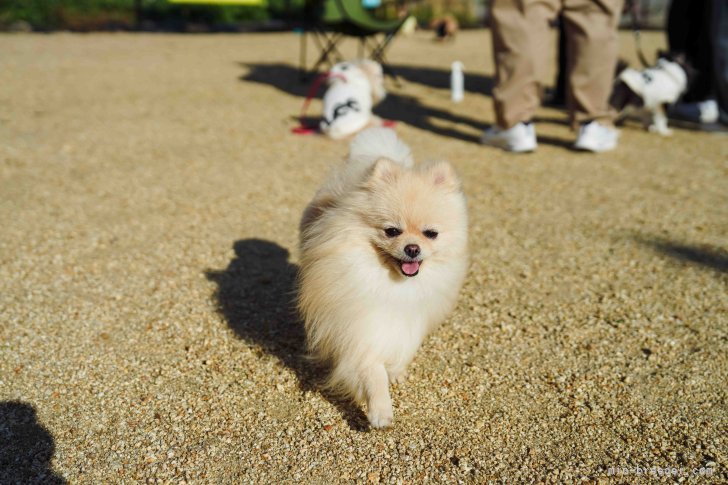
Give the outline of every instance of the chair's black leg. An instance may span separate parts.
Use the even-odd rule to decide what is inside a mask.
[[[310,32],[316,46],[322,54],[318,58],[314,64],[313,68],[309,70],[305,64],[303,65],[300,77],[301,82],[307,82],[310,78],[311,74],[316,73],[319,66],[322,62],[322,56],[324,56],[325,49],[323,44],[319,36],[326,37],[319,31],[314,29],[310,31]]]
[[[317,31],[316,41],[320,52],[320,54],[317,60],[314,65],[315,67],[311,70],[316,71],[321,64],[327,61],[328,55],[331,48],[331,42],[329,38],[325,32]]]
[[[370,55],[372,59],[378,62],[382,65],[383,72],[393,78],[394,82],[397,87],[403,87],[400,78],[387,62],[385,55],[385,50],[394,38],[394,34],[390,33],[385,35],[385,37],[381,43],[377,43],[376,39],[372,39],[370,46]]]
[[[375,39],[373,42],[374,47],[372,50],[372,55],[378,58],[383,57],[386,49],[394,37],[394,34],[386,34],[382,42],[377,44]]]
[[[343,36],[343,34],[335,34],[335,37],[332,42],[332,46],[331,50],[332,56],[336,61],[336,63],[342,62],[344,59],[343,55],[340,52],[337,47],[337,46],[339,42]]]
[[[312,72],[317,72],[319,68],[322,64],[327,63],[330,67],[332,64],[329,58],[330,55],[333,56],[341,57],[336,48],[336,44],[340,38],[341,34],[335,34],[328,38],[325,34],[323,36],[326,41],[326,46],[320,45],[322,49],[322,52],[316,63],[314,65]]]

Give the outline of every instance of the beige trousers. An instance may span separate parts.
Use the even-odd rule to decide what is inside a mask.
[[[519,122],[531,120],[540,104],[542,93],[540,82],[544,77],[548,62],[554,62],[551,53],[552,38],[550,34],[548,22],[562,12],[567,38],[567,104],[572,125],[595,119],[609,125],[614,115],[608,104],[617,58],[617,26],[621,12],[623,0],[493,0],[491,9],[493,45],[496,68],[496,86],[493,91],[497,126],[508,129]]]

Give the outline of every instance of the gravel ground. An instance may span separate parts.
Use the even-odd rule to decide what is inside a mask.
[[[488,32],[470,30],[449,44],[434,44],[426,34],[396,40],[389,57],[404,79],[380,108],[420,158],[435,157],[450,159],[463,176],[471,213],[472,267],[455,313],[418,352],[407,382],[394,390],[395,428],[384,432],[369,431],[360,410],[322,395],[315,386],[321,375],[301,358],[302,332],[289,304],[296,270],[297,219],[330,165],[345,156],[346,143],[290,134],[307,89],[295,79],[299,40],[292,34],[204,35],[61,34],[0,36],[0,460],[0,482],[134,482],[147,480],[205,482],[486,482],[655,481],[657,472],[708,473],[680,478],[691,482],[728,481],[728,298],[728,136],[679,130],[669,139],[626,125],[617,152],[595,155],[572,152],[567,146],[573,139],[562,112],[544,108],[537,119],[541,145],[537,154],[517,156],[477,145],[477,137],[494,116],[488,95],[493,71]],[[468,73],[465,102],[454,106],[448,97],[449,64],[461,59]],[[661,33],[643,35],[648,53],[664,44]],[[623,33],[621,52],[635,63],[632,39]]]

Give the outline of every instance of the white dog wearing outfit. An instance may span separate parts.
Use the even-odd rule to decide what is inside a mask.
[[[328,88],[323,99],[323,119],[320,124],[321,131],[333,139],[340,139],[356,133],[366,127],[380,124],[380,119],[372,114],[372,107],[386,97],[382,67],[379,63],[369,60],[348,61],[335,64],[328,74],[327,80]]]
[[[610,102],[617,110],[622,112],[622,118],[631,115],[635,115],[641,119],[644,127],[650,131],[664,136],[672,134],[667,122],[666,106],[675,103],[688,87],[688,77],[685,69],[681,64],[665,57],[658,59],[656,66],[640,71],[628,68],[621,72],[616,81],[612,97]]]

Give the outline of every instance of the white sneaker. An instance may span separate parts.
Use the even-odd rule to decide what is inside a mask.
[[[520,153],[533,151],[537,148],[537,144],[535,130],[533,123],[525,123],[521,122],[508,129],[504,130],[496,126],[492,126],[483,133],[481,140],[482,144],[503,149],[507,151]]]
[[[709,124],[717,122],[719,118],[719,111],[717,102],[713,99],[709,99],[701,102],[689,103],[683,102],[674,104],[670,110],[670,116],[683,120],[689,121],[702,124]]]
[[[600,124],[596,120],[581,126],[577,139],[574,145],[574,149],[596,152],[602,152],[616,149],[619,133],[616,129]]]

